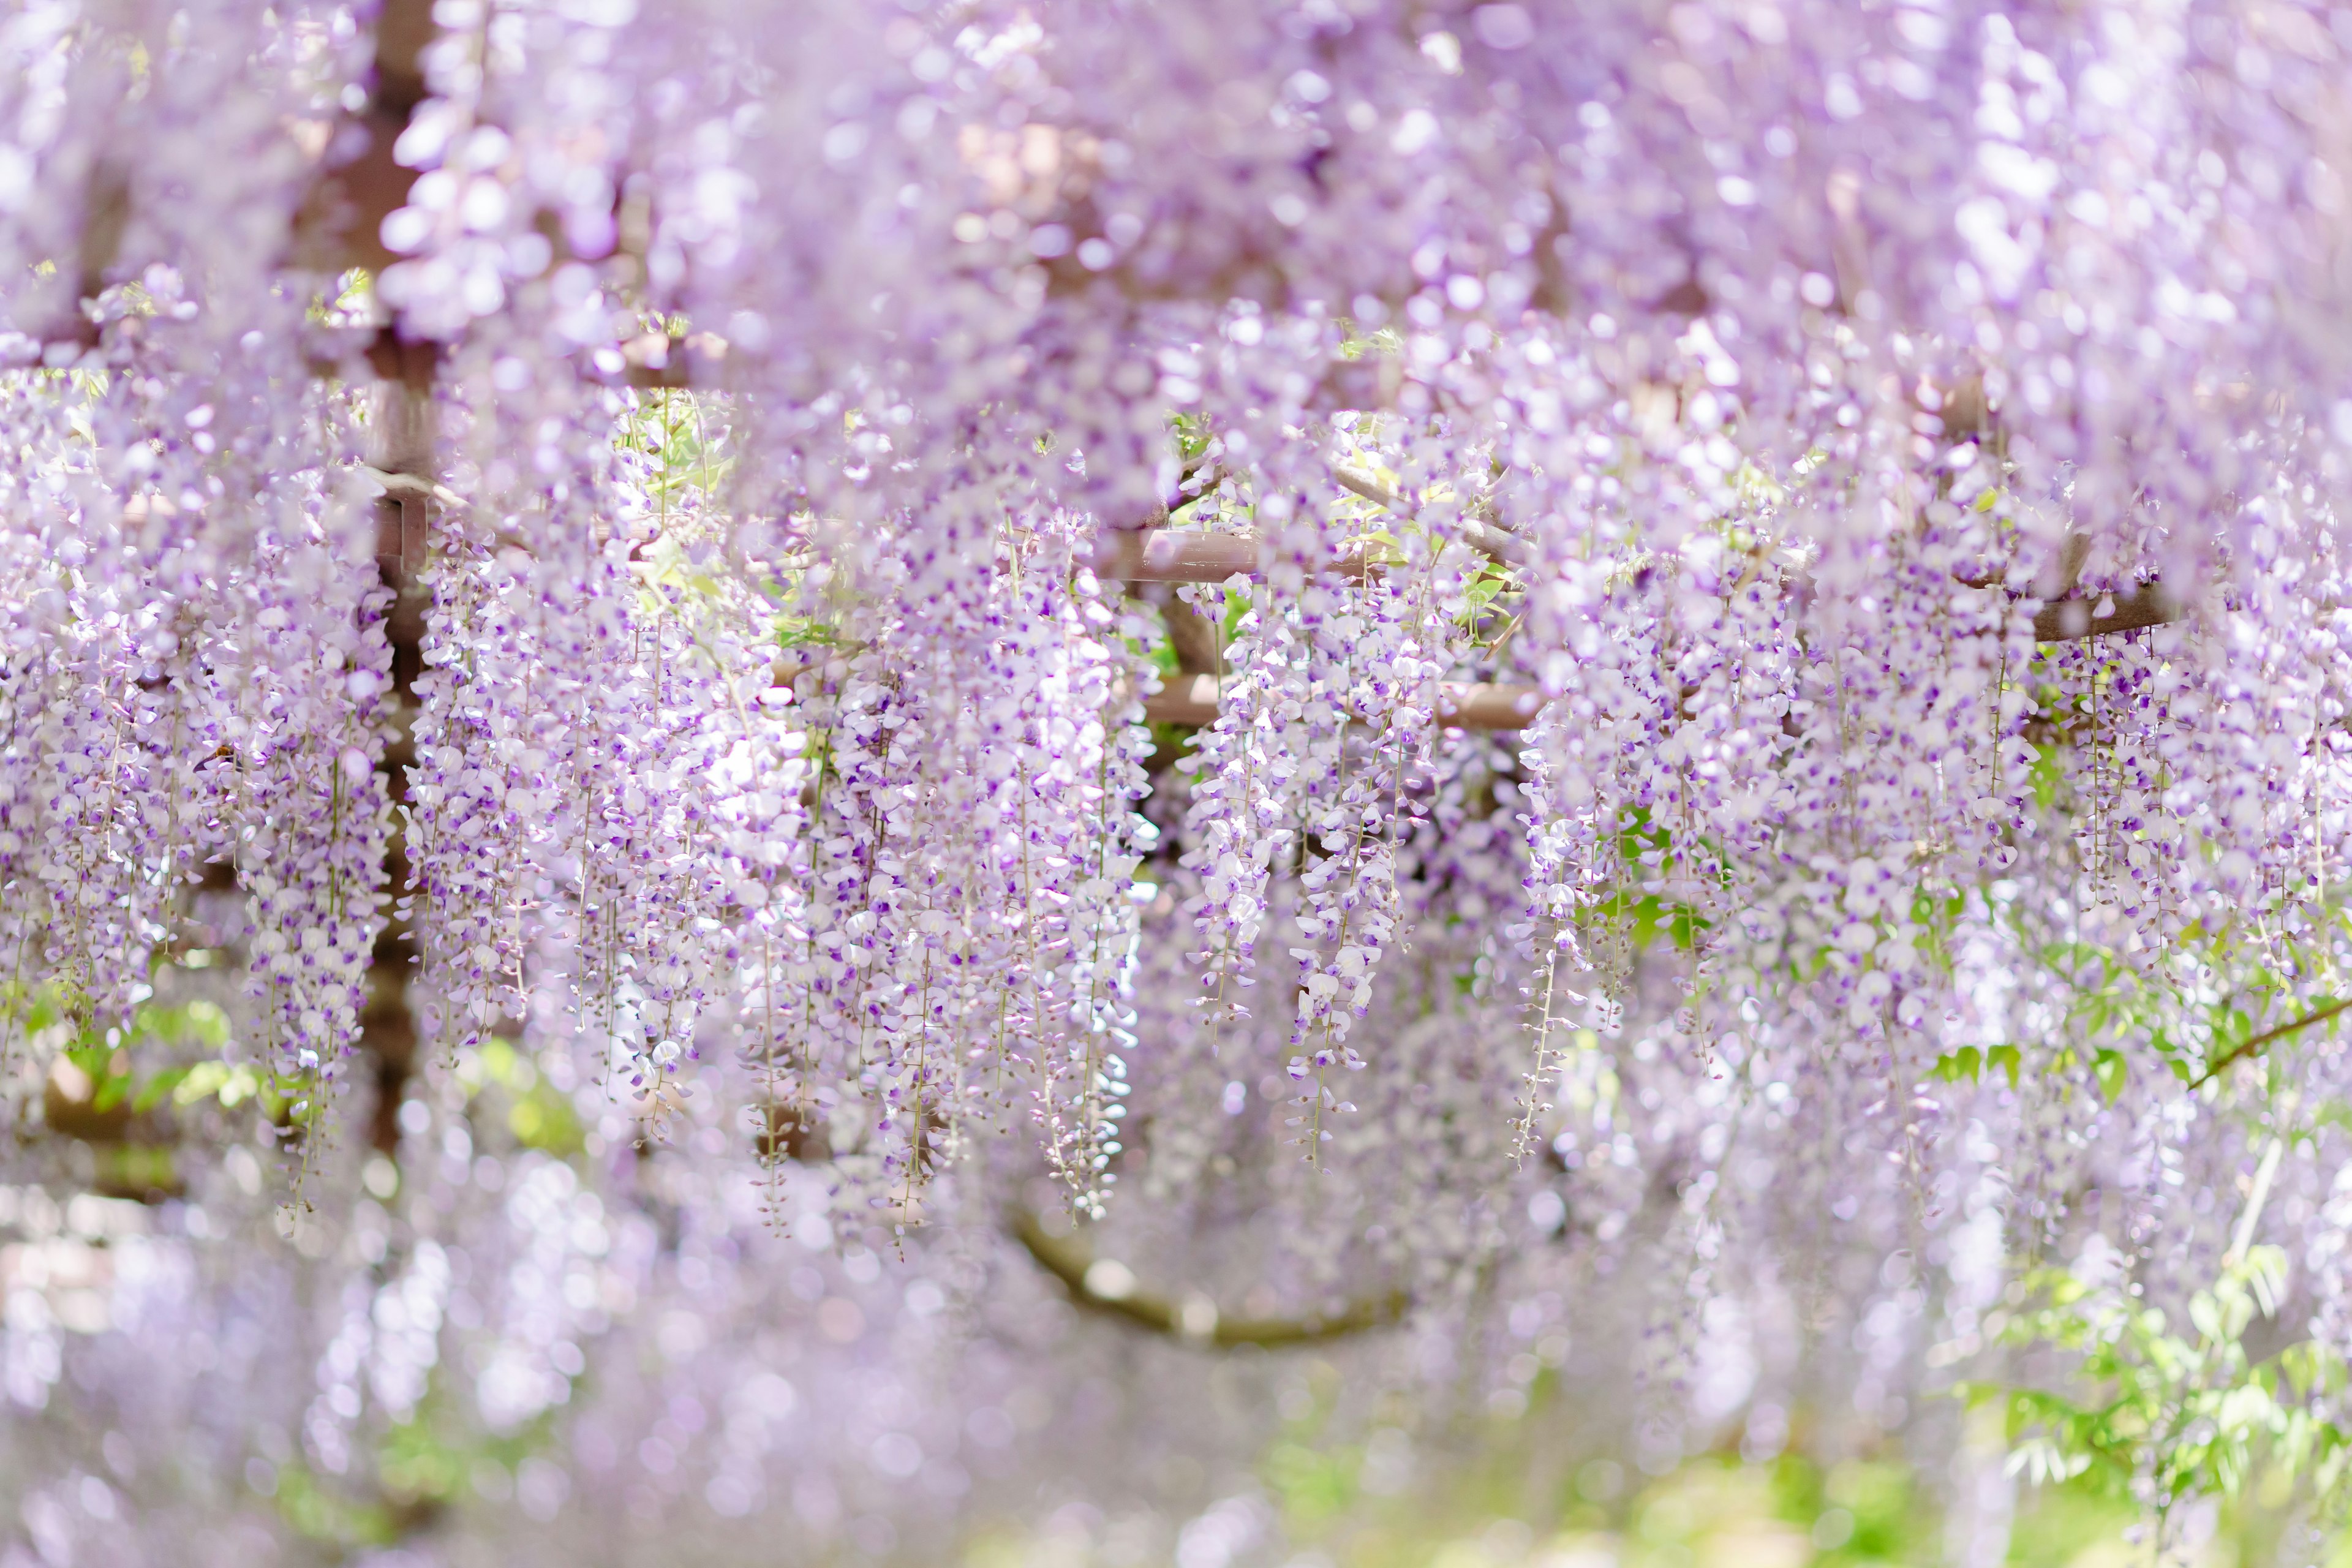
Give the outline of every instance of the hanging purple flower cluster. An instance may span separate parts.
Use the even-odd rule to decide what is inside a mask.
[[[390,686],[382,595],[360,541],[373,532],[362,488],[348,473],[350,416],[334,396],[309,392],[303,367],[242,346],[250,373],[211,376],[37,372],[12,391],[23,458],[9,500],[16,635],[8,661],[11,1007],[64,1018],[77,1040],[121,1039],[134,1007],[152,994],[150,969],[177,940],[186,886],[217,874],[243,891],[259,1060],[302,1096],[326,1090],[354,1045],[383,901],[386,809],[378,723]],[[143,287],[167,321],[198,314],[175,303],[176,279],[152,268]],[[297,408],[272,405],[273,382],[300,395]]]
[[[2345,1356],[2344,897],[2352,836],[2344,498],[2352,466],[2345,23],[2318,5],[440,5],[107,13],[47,0],[0,27],[0,1056],[18,1180],[238,1206],[289,1189],[244,1146],[257,1136],[306,1184],[267,1245],[348,1273],[298,1422],[320,1468],[342,1476],[367,1412],[423,1421],[443,1333],[482,1333],[468,1419],[502,1435],[551,1416],[636,1291],[665,1304],[660,1361],[697,1372],[696,1281],[741,1284],[704,1326],[757,1361],[753,1248],[776,1247],[844,1367],[867,1321],[810,1259],[909,1247],[924,1289],[977,1299],[986,1247],[1022,1250],[1088,1302],[1192,1344],[1280,1344],[1416,1325],[1415,1378],[1470,1370],[1507,1397],[1573,1353],[1596,1378],[1649,1363],[1642,1463],[1725,1436],[1777,1453],[1800,1406],[1876,1433],[2023,1340],[2172,1365],[2128,1326],[2281,1310],[2311,1357]],[[2098,1448],[2158,1519],[2244,1465],[2121,1436]],[[56,1308],[11,1305],[0,1368],[27,1409],[57,1382]],[[730,1415],[727,1505],[747,1510],[785,1386]],[[2338,1384],[2317,1373],[2262,1407],[2352,1431]],[[868,1445],[884,1474],[937,1469],[912,1414]],[[2020,1461],[2063,1473],[2083,1426],[2053,1420]],[[2220,1412],[2151,1372],[2176,1433]],[[704,1406],[620,1378],[648,1411]]]

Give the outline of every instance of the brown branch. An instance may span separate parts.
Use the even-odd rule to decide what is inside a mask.
[[[366,107],[340,120],[327,138],[330,157],[343,150],[344,161],[322,171],[295,216],[288,260],[297,268],[333,272],[358,266],[376,272],[399,258],[383,245],[380,230],[384,218],[403,205],[418,173],[395,163],[393,149],[415,107],[428,96],[420,57],[436,32],[431,0],[385,0],[377,18],[373,80]]]
[[[2189,1084],[2191,1090],[2200,1088],[2227,1068],[2240,1061],[2257,1056],[2272,1043],[2352,1009],[2352,998],[2346,998],[2319,1008],[2303,1017],[2256,1034],[2223,1054]]]
[[[1218,583],[1235,575],[1255,576],[1260,574],[1259,541],[1253,535],[1150,529],[1103,533],[1098,539],[1092,566],[1102,578],[1147,583]],[[2037,642],[2059,642],[2141,629],[2183,619],[2187,605],[2161,584],[2148,584],[2126,593],[2058,598],[2040,604],[2032,619]],[[1517,564],[1527,559],[1526,542],[1498,529],[1465,519],[1465,540],[1496,560]],[[1335,476],[1344,489],[1402,507],[1403,501],[1368,479],[1341,468]],[[1338,574],[1357,579],[1374,567],[1362,556],[1342,555],[1329,564]],[[1999,582],[1957,578],[1965,586],[1998,591]]]
[[[1198,1345],[1228,1348],[1248,1345],[1268,1348],[1318,1343],[1391,1326],[1410,1310],[1411,1300],[1401,1291],[1359,1301],[1334,1314],[1294,1319],[1228,1317],[1202,1297],[1194,1295],[1179,1304],[1133,1289],[1133,1274],[1119,1266],[1094,1258],[1078,1241],[1050,1237],[1035,1216],[1024,1212],[1014,1218],[1012,1232],[1034,1260],[1066,1287],[1074,1304],[1139,1328]]]
[[[1198,497],[1183,494],[1165,507],[1158,508],[1145,528],[1105,532],[1098,537],[1093,566],[1098,576],[1133,582],[1216,583],[1235,575],[1256,575],[1262,571],[1258,539],[1254,535],[1180,531],[1165,527],[1167,513]],[[1454,525],[1461,540],[1497,563],[1524,567],[1531,557],[1527,541],[1465,513]],[[1363,472],[1335,465],[1332,475],[1341,488],[1410,520],[1419,515],[1419,506]],[[1377,562],[1361,552],[1342,552],[1328,568],[1349,578],[1360,578],[1380,569]]]
[[[1523,568],[1531,557],[1527,542],[1517,536],[1464,513],[1455,527],[1463,542],[1501,563]],[[1419,517],[1420,507],[1381,484],[1370,474],[1334,466],[1333,478],[1343,489],[1409,519]]]
[[[1221,647],[1222,637],[1216,621],[1172,595],[1159,607],[1171,646],[1177,657],[1180,672],[1186,676],[1222,676],[1226,670]]]
[[[1259,544],[1255,536],[1155,529],[1147,531],[1108,532],[1097,538],[1093,565],[1099,577],[1134,582],[1217,583],[1235,575],[1255,575],[1259,571]]]
[[[415,758],[412,732],[429,593],[421,578],[434,515],[460,500],[433,479],[439,425],[431,381],[437,361],[429,356],[405,374],[386,380],[374,390],[372,465],[362,471],[379,488],[377,561],[381,580],[394,595],[383,626],[392,654],[394,725],[380,764],[394,811],[385,847],[383,875],[392,911],[373,944],[368,1000],[361,1017],[361,1048],[373,1065],[374,1100],[367,1122],[370,1144],[388,1157],[396,1154],[400,1135],[398,1117],[408,1079],[415,1072],[418,1038],[408,984],[420,951],[412,923],[398,912],[415,889],[404,837],[408,774]]]
[[[1437,709],[1432,719],[1441,727],[1496,731],[1517,731],[1530,722],[1544,702],[1541,692],[1535,688],[1486,683],[1449,683],[1441,688]],[[1151,722],[1200,726],[1214,723],[1219,710],[1220,686],[1217,678],[1206,674],[1177,679],[1144,701],[1145,718]]]
[[[2160,584],[2149,584],[2126,594],[2100,595],[2097,599],[2070,597],[2042,605],[2032,616],[2036,641],[2054,642],[2078,639],[2112,633],[2124,633],[2181,620],[2187,607]],[[2109,605],[2105,614],[2097,613],[2100,605]]]
[[[2112,633],[2125,633],[2183,619],[2188,607],[2160,583],[2146,583],[2126,592],[2083,594],[2078,585],[2094,542],[2090,534],[2078,531],[2069,532],[2032,592],[2041,602],[2033,616],[2034,636],[2039,642],[2061,642]],[[2010,591],[1999,572],[1979,576],[1955,574],[1955,581],[1972,589]],[[2025,595],[2011,592],[2012,601]]]
[[[1441,688],[1435,720],[1443,727],[1502,731],[1517,730],[1532,721],[1545,702],[1541,691],[1537,688],[1481,682],[1467,684],[1446,684]]]
[[[1164,685],[1161,690],[1144,700],[1145,719],[1150,722],[1199,727],[1213,724],[1219,710],[1220,681],[1215,675],[1201,674],[1180,678]]]
[[[1092,566],[1099,577],[1131,582],[1220,583],[1234,575],[1257,576],[1263,573],[1257,536],[1156,529],[1107,531],[1098,536]],[[1497,530],[1465,520],[1464,539],[1495,559],[1514,564],[1525,555],[1524,542]],[[1324,569],[1351,579],[1360,579],[1382,568],[1367,555],[1350,552],[1333,558]]]

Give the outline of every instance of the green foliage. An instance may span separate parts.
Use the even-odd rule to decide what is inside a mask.
[[[169,1097],[175,1105],[188,1105],[220,1087],[188,1089],[189,1081],[200,1067],[226,1073],[221,1058],[230,1046],[231,1033],[228,1016],[214,1003],[197,998],[177,1007],[142,1006],[134,1013],[131,1039],[154,1041],[202,1053],[200,1062],[154,1072],[141,1084],[132,1099],[132,1110],[142,1114],[155,1108]],[[100,1103],[105,1103],[105,1089],[101,1089]]]
[[[0,1016],[5,1019],[7,1043],[12,1046],[19,1039],[57,1042],[72,1040],[87,1015],[87,1001],[68,977],[53,976],[35,985],[16,979],[0,985]]]
[[[1223,611],[1219,628],[1221,647],[1230,648],[1238,635],[1241,620],[1254,608],[1252,596],[1249,590],[1227,586],[1223,591]]]
[[[1183,463],[1189,466],[1202,458],[1216,436],[1209,417],[1204,414],[1178,412],[1170,418],[1171,430],[1177,455]]]
[[[1489,565],[1465,585],[1464,611],[1459,618],[1474,647],[1498,647],[1516,627],[1517,618],[1494,617],[1500,625],[1489,624],[1500,598],[1519,592],[1520,584],[1512,574]]]
[[[1294,1529],[1310,1533],[1339,1517],[1358,1498],[1363,1453],[1360,1445],[1321,1450],[1298,1441],[1280,1443],[1268,1454],[1261,1473]]]
[[[361,1490],[294,1464],[276,1471],[275,1501],[287,1523],[310,1541],[347,1551],[389,1546],[414,1533],[419,1522],[458,1503],[487,1479],[508,1479],[522,1460],[547,1448],[552,1430],[552,1418],[543,1415],[509,1436],[453,1436],[443,1415],[437,1384],[414,1415],[385,1429],[375,1447],[373,1490]]]
[[[2236,1061],[2263,1057],[2278,1042],[2330,1033],[2352,1009],[2337,993],[2329,950],[2343,933],[2341,910],[2313,905],[2314,919],[2294,935],[2272,927],[2204,923],[2189,927],[2164,964],[2152,973],[2144,953],[2128,953],[2072,935],[2053,940],[2021,930],[2015,932],[2043,973],[2057,983],[2043,994],[2063,997],[2062,1013],[2040,1028],[2043,1043],[2019,1046],[2035,1071],[2064,1076],[2087,1068],[2101,1093],[2111,1099],[2121,1092],[2135,1067],[2168,1072],[2179,1082],[2199,1084]],[[1939,1060],[1930,1076],[1947,1081],[1973,1080],[1991,1063],[1958,1050]],[[1932,925],[1936,940],[1922,951],[1940,950],[1952,923]],[[1997,897],[1989,903],[1997,918],[2016,920]]]
[[[64,1062],[89,1086],[88,1093],[72,1097],[79,1112],[101,1118],[120,1110],[142,1116],[168,1105],[185,1109],[211,1100],[230,1110],[248,1100],[259,1101],[272,1120],[282,1121],[310,1100],[313,1082],[308,1074],[281,1075],[225,1059],[232,1040],[229,1018],[217,1005],[203,998],[171,1006],[152,1003],[135,1007],[126,1027],[98,1030],[86,1026],[74,1029],[68,1000],[47,991],[33,999],[22,1016],[33,1037],[70,1029],[59,1053]],[[142,1072],[142,1063],[160,1056],[181,1058],[175,1064]]]
[[[178,1079],[168,1089],[175,1105],[192,1105],[207,1099],[216,1099],[224,1109],[233,1109],[248,1100],[272,1100],[286,1098],[287,1087],[268,1079],[248,1065],[232,1065],[214,1059],[158,1075],[158,1080]]]
[[[1132,650],[1144,655],[1164,681],[1181,675],[1181,661],[1171,639],[1161,634],[1148,649],[1137,647]]]
[[[688,545],[674,534],[664,532],[644,547],[631,568],[640,585],[640,604],[648,616],[657,616],[671,602],[664,589],[681,595],[691,594],[707,600],[717,600],[726,589],[719,575],[698,565]]]
[[[1412,1489],[1390,1496],[1367,1486],[1371,1443],[1318,1444],[1297,1428],[1271,1449],[1259,1472],[1291,1541],[1314,1541],[1316,1559],[1355,1568],[1479,1568],[1498,1562],[1617,1563],[1626,1568],[1686,1568],[1694,1563],[1746,1568],[1857,1568],[1874,1563],[1932,1563],[1942,1560],[1942,1523],[1913,1468],[1892,1456],[1851,1458],[1825,1467],[1794,1452],[1759,1465],[1723,1453],[1694,1456],[1665,1474],[1645,1481],[1613,1461],[1561,1453],[1548,1441],[1551,1415],[1564,1411],[1557,1388],[1545,1388],[1533,1413],[1490,1427],[1491,1440],[1474,1451],[1445,1456]],[[1495,1547],[1498,1525],[1503,1536],[1534,1545]]]
[[[1148,726],[1156,757],[1180,757],[1196,742],[1198,731],[1193,727],[1160,722],[1154,722]]]
[[[1998,1045],[1980,1050],[1975,1047],[1965,1047],[1939,1057],[1930,1069],[1929,1078],[1939,1081],[1976,1083],[1986,1070],[2004,1073],[2012,1089],[2019,1084],[2021,1063],[2020,1048],[2013,1045]]]
[[[2005,1415],[2012,1470],[2042,1486],[2076,1480],[2121,1496],[2138,1479],[2151,1487],[2159,1516],[2190,1495],[2237,1496],[2260,1460],[2332,1493],[2343,1475],[2347,1434],[2324,1414],[2321,1396],[2342,1388],[2345,1369],[2330,1352],[2306,1340],[2256,1363],[2242,1342],[2255,1318],[2277,1312],[2288,1267],[2282,1248],[2259,1245],[2228,1259],[2219,1278],[2189,1300],[2185,1327],[2120,1283],[2094,1280],[2062,1267],[2039,1270],[2025,1280],[2028,1304],[2009,1321],[2002,1337],[2014,1345],[2069,1352],[2076,1365],[2065,1389],[1973,1384],[1960,1390],[1967,1398],[1997,1405]]]
[[[504,1126],[520,1145],[568,1160],[584,1148],[585,1131],[569,1098],[552,1087],[539,1071],[534,1061],[504,1038],[491,1037],[459,1058],[455,1075],[471,1100],[485,1100],[484,1110],[493,1114],[502,1104]]]
[[[1654,826],[1648,808],[1632,811],[1618,837],[1617,858],[1624,872],[1591,910],[1592,918],[1623,928],[1636,951],[1647,951],[1663,937],[1681,952],[1692,951],[1698,932],[1711,928],[1712,923],[1685,903],[1657,893],[1633,890],[1645,882],[1663,882],[1679,874],[1685,867],[1669,835]],[[1710,854],[1713,847],[1702,839],[1697,847],[1702,854]]]
[[[322,289],[314,296],[306,310],[306,318],[314,324],[338,324],[352,319],[370,307],[373,293],[373,280],[369,269],[354,268],[346,270],[336,279],[331,289]]]
[[[1770,1469],[1773,1512],[1781,1521],[1802,1529],[1814,1552],[1810,1561],[1822,1565],[1913,1561],[1925,1554],[1936,1539],[1933,1521],[1925,1517],[1914,1471],[1907,1466],[1885,1459],[1853,1458],[1824,1468],[1800,1456],[1783,1455]]]
[[[182,1193],[184,1187],[178,1172],[175,1150],[166,1145],[126,1143],[100,1146],[95,1150],[90,1190],[105,1196],[147,1201]]]
[[[816,617],[781,612],[774,619],[774,637],[780,647],[789,648],[837,646],[840,641],[838,630],[829,622]]]
[[[352,1499],[301,1465],[289,1465],[277,1471],[275,1499],[279,1514],[297,1533],[312,1542],[346,1550],[386,1547],[398,1542],[403,1531],[394,1510],[381,1500]]]
[[[614,446],[620,451],[642,454],[649,462],[641,481],[653,505],[654,538],[632,552],[631,570],[640,585],[641,604],[648,616],[656,615],[689,595],[707,604],[718,604],[730,587],[719,574],[701,569],[713,541],[709,524],[719,515],[709,507],[733,468],[734,458],[724,451],[724,435],[712,433],[708,399],[688,392],[665,389],[646,395],[629,413]]]

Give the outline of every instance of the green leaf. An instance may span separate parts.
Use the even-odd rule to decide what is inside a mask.
[[[140,1087],[132,1104],[133,1112],[142,1114],[153,1109],[174,1092],[194,1069],[191,1067],[180,1067],[166,1069],[152,1076]]]
[[[1930,1069],[1930,1077],[1948,1082],[1966,1081],[1973,1083],[1979,1079],[1984,1062],[1983,1055],[1975,1046],[1962,1047],[1940,1057]]]
[[[780,647],[790,647],[833,646],[837,640],[837,634],[830,625],[815,618],[803,616],[783,615],[777,617],[775,623],[775,639]]]
[[[2111,1048],[2103,1048],[2096,1053],[2094,1063],[2094,1072],[2103,1095],[2111,1101],[2121,1093],[2127,1078],[2127,1065],[2121,1052]]]
[[[2093,1463],[2090,1454],[2070,1453],[2049,1436],[2034,1436],[2019,1445],[2009,1457],[2005,1472],[2011,1476],[2022,1475],[2034,1485],[2061,1483],[2083,1473]]]
[[[2279,1414],[2277,1406],[2267,1391],[2257,1384],[2248,1384],[2231,1389],[2221,1399],[2216,1423],[2224,1434],[2238,1434],[2252,1431],[2268,1432]]]
[[[2252,1247],[2239,1268],[2264,1317],[2275,1316],[2282,1300],[2287,1274],[2287,1256],[2284,1249],[2276,1246],[2266,1245]]]

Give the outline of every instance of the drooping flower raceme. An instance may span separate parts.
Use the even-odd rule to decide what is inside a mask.
[[[0,952],[14,1190],[192,1199],[155,1258],[268,1258],[139,1343],[167,1358],[240,1311],[303,1353],[318,1388],[246,1412],[389,1521],[459,1470],[484,1508],[672,1510],[680,1455],[710,1451],[712,1519],[788,1507],[822,1555],[912,1476],[970,1496],[1013,1369],[1061,1375],[991,1296],[1024,1255],[1124,1321],[1207,1345],[1352,1335],[1377,1375],[1517,1394],[1549,1363],[1601,1386],[1656,1360],[1630,1460],[1722,1440],[1866,1445],[1956,1381],[2026,1380],[2001,1336],[2136,1360],[2139,1436],[2053,1417],[2020,1466],[2113,1465],[2157,1519],[2243,1476],[2241,1452],[2146,1436],[2255,1410],[2352,1428],[2330,1373],[2281,1394],[2200,1327],[2211,1388],[2169,1376],[2180,1323],[2276,1307],[2298,1356],[2340,1356],[2342,887],[2351,824],[2340,503],[2352,455],[2343,243],[2346,34],[2320,7],[1474,7],[880,8],[845,3],[709,8],[438,5],[420,56],[345,11],[30,7],[0,45]],[[98,1371],[80,1231],[25,1199],[0,1370],[20,1408],[100,1386],[213,1390],[203,1368]],[[399,1462],[433,1419],[497,1436],[574,1418],[578,1468]],[[910,1358],[951,1293],[989,1347],[929,1405]],[[856,1386],[864,1429],[836,1454],[786,1442],[789,1411]],[[334,1520],[272,1447],[278,1530]],[[297,1170],[309,1210],[228,1236],[289,1182],[255,1147]],[[786,1352],[760,1338],[783,1291],[817,1327]],[[881,1251],[936,1296],[882,1301]]]

